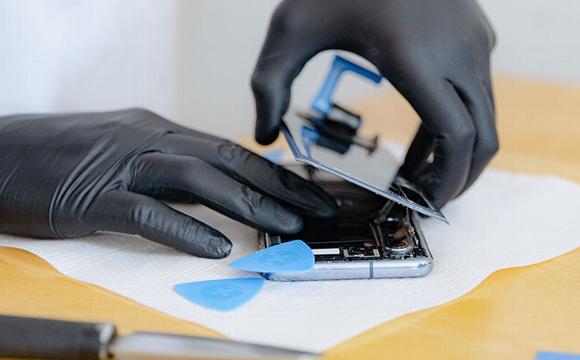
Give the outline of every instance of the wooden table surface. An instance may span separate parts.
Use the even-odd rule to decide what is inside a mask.
[[[449,303],[398,318],[368,331],[330,350],[327,359],[381,358],[402,359],[466,359],[533,359],[536,352],[541,350],[580,353],[580,249],[537,265],[502,270],[493,274],[471,292]],[[35,255],[19,249],[0,248],[0,313],[92,321],[111,321],[117,324],[121,333],[142,330],[213,336],[222,336],[212,330],[165,315],[101,288],[66,277]],[[556,174],[580,182],[580,88],[576,88],[501,77],[496,80],[498,123],[502,148],[492,167],[527,172]],[[364,115],[367,130],[407,144],[418,122],[417,117],[409,106],[396,94],[385,93],[352,106]]]

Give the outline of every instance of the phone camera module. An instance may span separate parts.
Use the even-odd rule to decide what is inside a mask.
[[[390,234],[385,244],[385,250],[389,253],[399,255],[403,255],[408,253],[412,251],[414,244],[412,240],[409,235],[408,231],[403,227],[397,229],[394,233]]]

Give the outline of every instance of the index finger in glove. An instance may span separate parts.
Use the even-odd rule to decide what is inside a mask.
[[[138,157],[134,164],[134,175],[130,190],[136,192],[154,195],[157,191],[165,189],[176,190],[190,194],[194,200],[245,224],[267,231],[275,233],[292,234],[301,230],[303,223],[300,217],[268,196],[255,191],[220,171],[204,161],[190,156],[156,153],[148,153]]]
[[[244,148],[237,144],[225,140],[217,141],[206,138],[200,138],[179,134],[169,134],[162,139],[159,145],[163,151],[175,154],[194,156],[204,161],[257,191],[262,192],[280,200],[293,207],[301,214],[307,216],[328,218],[336,214],[336,204],[333,198],[320,188],[297,175]]]
[[[282,2],[273,15],[264,44],[258,58],[252,77],[251,83],[256,105],[256,122],[255,137],[258,143],[266,145],[272,143],[278,135],[280,123],[289,106],[292,83],[304,66],[307,61],[322,50],[316,41],[307,41],[317,34],[308,31],[307,21],[308,13],[293,14],[292,9],[295,4]]]

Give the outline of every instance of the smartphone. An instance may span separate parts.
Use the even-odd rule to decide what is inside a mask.
[[[330,219],[306,219],[302,231],[293,235],[276,235],[263,232],[259,232],[259,246],[263,248],[298,239],[302,240],[309,245],[315,256],[315,263],[313,269],[307,272],[283,273],[263,273],[262,276],[269,280],[278,281],[298,281],[416,277],[425,276],[432,270],[433,259],[419,225],[419,217],[414,211],[365,189],[349,183],[334,175],[309,166],[300,164],[288,168],[319,185],[335,199],[338,207],[337,217]],[[413,196],[413,187],[401,179],[394,181],[392,186],[399,187],[400,193]]]

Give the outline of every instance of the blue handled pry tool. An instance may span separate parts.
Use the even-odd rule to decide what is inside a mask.
[[[358,130],[361,126],[362,121],[360,116],[336,104],[333,100],[333,96],[337,88],[340,79],[345,72],[352,72],[369,80],[378,85],[382,79],[381,75],[337,55],[332,62],[331,67],[318,93],[310,105],[315,114],[298,114],[312,125],[303,127],[303,134],[309,135],[303,138],[310,140],[309,144],[304,144],[308,152],[311,142],[342,154],[346,153],[353,144],[367,149],[370,154],[375,151],[378,145],[378,137],[368,139],[357,135]]]
[[[331,67],[317,95],[312,102],[311,106],[313,110],[323,116],[328,116],[333,106],[333,95],[340,79],[345,72],[349,71],[368,79],[376,84],[380,83],[382,79],[381,75],[354,63],[342,57],[337,55],[332,62]]]

